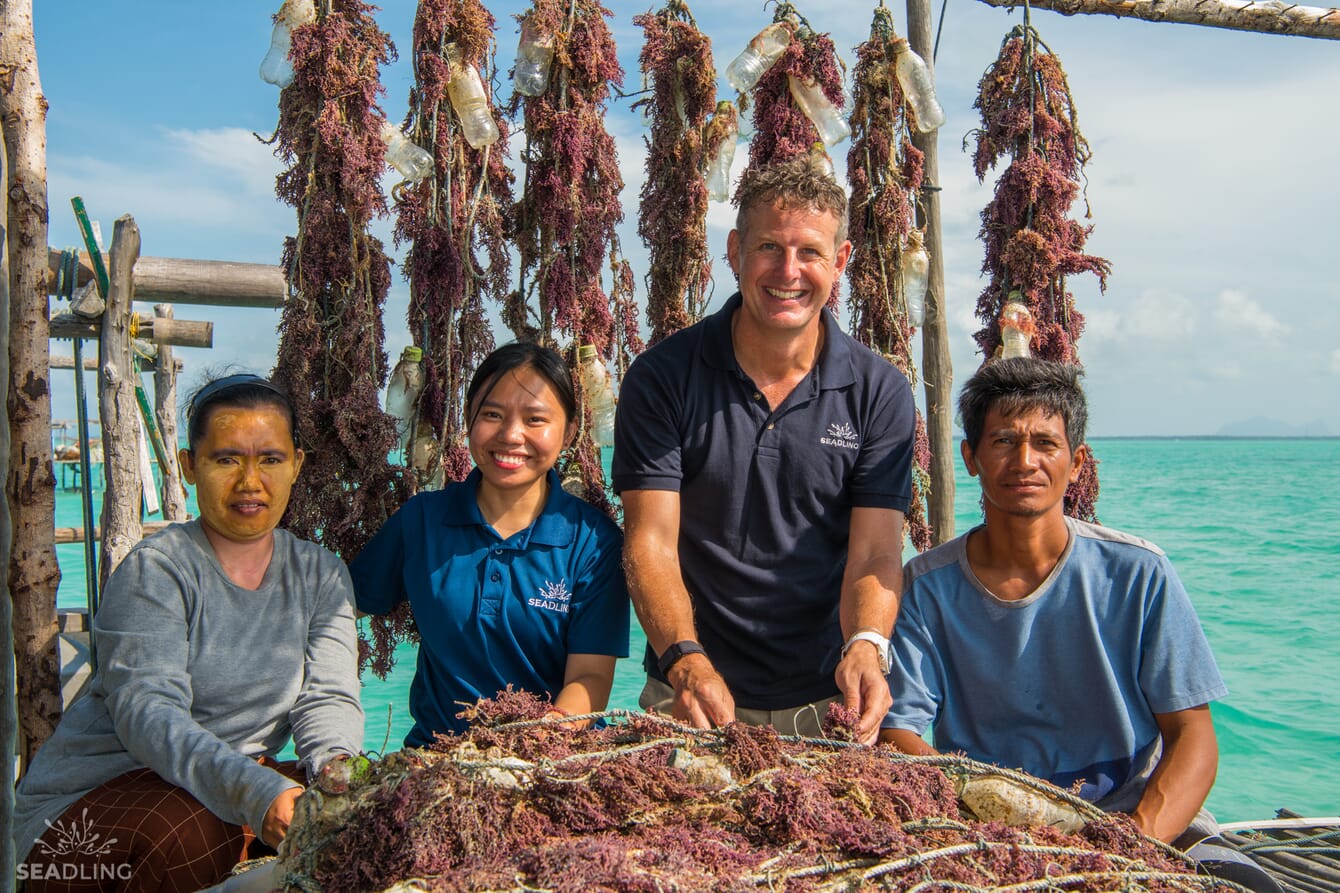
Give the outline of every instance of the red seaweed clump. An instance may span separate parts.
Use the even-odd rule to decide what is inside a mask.
[[[984,356],[992,359],[1001,345],[1000,317],[1007,301],[1020,301],[1029,308],[1035,329],[1030,347],[1033,357],[1079,364],[1076,343],[1085,325],[1066,283],[1067,276],[1091,272],[1105,290],[1110,262],[1082,251],[1092,228],[1069,218],[1071,206],[1080,193],[1080,179],[1091,152],[1079,128],[1074,103],[1062,64],[1028,24],[1007,34],[998,58],[981,78],[976,106],[981,112],[982,127],[976,131],[975,170],[980,180],[1003,159],[1010,160],[998,179],[992,199],[982,213],[981,237],[986,248],[982,271],[991,278],[977,301],[977,314],[985,326],[974,335]],[[1095,460],[1090,451],[1080,478],[1067,490],[1065,511],[1075,517],[1095,522],[1099,487]]]

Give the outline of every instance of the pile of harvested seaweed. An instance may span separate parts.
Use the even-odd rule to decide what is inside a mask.
[[[1125,817],[1109,816],[1045,783],[956,757],[913,758],[833,740],[783,738],[770,729],[733,725],[712,731],[692,730],[657,716],[617,713],[601,729],[575,730],[544,716],[550,705],[525,694],[507,692],[468,710],[473,728],[462,736],[440,738],[431,749],[399,751],[377,761],[348,761],[304,794],[280,857],[285,890],[328,891],[605,890],[609,891],[844,890],[1122,890],[1177,891],[1235,888],[1195,874],[1177,853],[1140,835]],[[1041,820],[1078,828],[1072,834],[1050,825],[1019,827],[979,819],[963,803],[975,780],[986,786],[974,802],[981,813],[1001,791],[1030,800]],[[831,734],[843,736],[841,708],[830,714]]]

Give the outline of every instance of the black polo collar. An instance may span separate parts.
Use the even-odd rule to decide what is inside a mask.
[[[841,330],[834,315],[825,307],[820,314],[825,336],[817,366],[819,388],[826,390],[848,387],[856,380],[852,354],[852,343]],[[730,297],[722,308],[703,321],[704,335],[700,349],[703,360],[709,366],[743,376],[735,356],[731,336],[731,323],[734,313],[742,307],[742,296],[738,291]]]

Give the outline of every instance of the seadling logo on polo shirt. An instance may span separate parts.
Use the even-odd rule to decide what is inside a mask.
[[[859,439],[856,431],[847,423],[830,423],[826,436],[820,436],[820,443],[829,446],[852,450],[859,450]]]
[[[529,606],[564,614],[568,613],[571,596],[565,580],[561,579],[556,584],[546,580],[544,586],[537,589],[538,596],[528,599]]]

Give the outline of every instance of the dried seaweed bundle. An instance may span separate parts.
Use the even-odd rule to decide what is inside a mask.
[[[883,6],[876,10],[870,38],[855,49],[857,62],[853,72],[852,143],[846,164],[850,186],[849,235],[855,249],[847,268],[853,336],[898,367],[915,387],[917,377],[911,350],[912,327],[904,285],[904,265],[914,229],[914,197],[922,185],[923,153],[912,145],[903,92],[892,71],[894,31],[891,14]],[[929,548],[933,540],[925,503],[930,487],[930,449],[924,421],[918,409],[914,447],[913,496],[907,516],[909,537],[919,552]]]
[[[1027,776],[953,757],[911,757],[836,741],[780,738],[773,729],[733,725],[711,731],[693,730],[651,715],[624,714],[604,729],[575,731],[544,717],[549,705],[527,694],[505,692],[466,711],[474,724],[467,734],[442,738],[428,751],[402,751],[370,765],[355,763],[337,777],[323,778],[302,797],[280,856],[287,890],[377,891],[382,890],[720,891],[756,889],[783,891],[882,889],[975,891],[1041,881],[1048,889],[1111,890],[1137,881],[1146,892],[1229,889],[1223,882],[1193,875],[1181,854],[1140,835],[1126,817],[1105,815],[1080,799]],[[1037,815],[1061,815],[1077,832],[978,821],[960,804],[959,791],[981,778],[1009,796],[1003,777],[1017,790],[1048,803]],[[841,707],[827,726],[840,735]]]
[[[715,76],[710,39],[698,29],[686,4],[681,0],[670,0],[660,12],[637,15],[633,22],[643,28],[645,40],[639,61],[652,94],[639,102],[651,122],[646,167],[648,174],[642,190],[639,233],[650,252],[647,309],[652,344],[701,318],[707,302],[711,270],[706,231],[708,197],[702,174],[706,158],[718,148],[705,137],[708,115],[715,107]],[[726,134],[716,135],[717,145]]]
[[[641,348],[633,294],[633,273],[620,253],[616,229],[624,214],[617,195],[623,186],[614,141],[603,123],[612,85],[621,85],[623,74],[605,18],[611,14],[596,0],[537,0],[521,20],[540,33],[554,36],[553,70],[543,94],[521,98],[526,136],[524,193],[516,206],[516,246],[520,256],[521,284],[508,298],[503,319],[517,336],[556,346],[559,334],[570,336],[576,344],[593,344],[608,368],[623,370]],[[589,501],[613,515],[597,447],[592,440],[589,408],[583,396],[584,424],[568,459],[564,486],[581,491]],[[607,268],[611,278],[607,293],[601,279]]]
[[[1074,104],[1061,63],[1028,24],[1014,28],[1003,42],[998,59],[982,76],[976,107],[981,111],[982,127],[976,132],[975,169],[980,181],[1000,159],[1008,157],[1010,162],[997,181],[993,198],[983,212],[981,235],[985,248],[983,270],[991,279],[978,300],[977,313],[985,327],[974,335],[984,355],[991,358],[1001,343],[1000,320],[1005,303],[1012,300],[1026,304],[1036,328],[1030,352],[1040,358],[1078,364],[1076,342],[1083,330],[1083,320],[1066,285],[1066,276],[1093,272],[1103,289],[1111,266],[1106,259],[1082,253],[1091,228],[1069,218],[1070,208],[1079,193],[1083,167],[1090,157],[1090,148],[1078,128]],[[1077,482],[1067,491],[1066,513],[1083,519],[1095,521],[1099,482],[1091,453]]]
[[[275,379],[291,393],[298,421],[298,440],[306,452],[306,465],[292,493],[285,524],[296,534],[316,541],[350,559],[400,502],[400,479],[386,459],[397,440],[393,420],[381,411],[378,391],[388,375],[383,343],[382,307],[390,284],[389,261],[380,242],[367,231],[372,218],[387,211],[380,185],[384,155],[381,127],[379,68],[394,52],[387,35],[377,28],[368,5],[357,0],[327,0],[318,4],[318,21],[296,28],[292,38],[295,79],[281,94],[277,152],[289,167],[278,177],[276,194],[298,211],[297,236],[286,240],[282,259],[290,292],[283,308]]]

